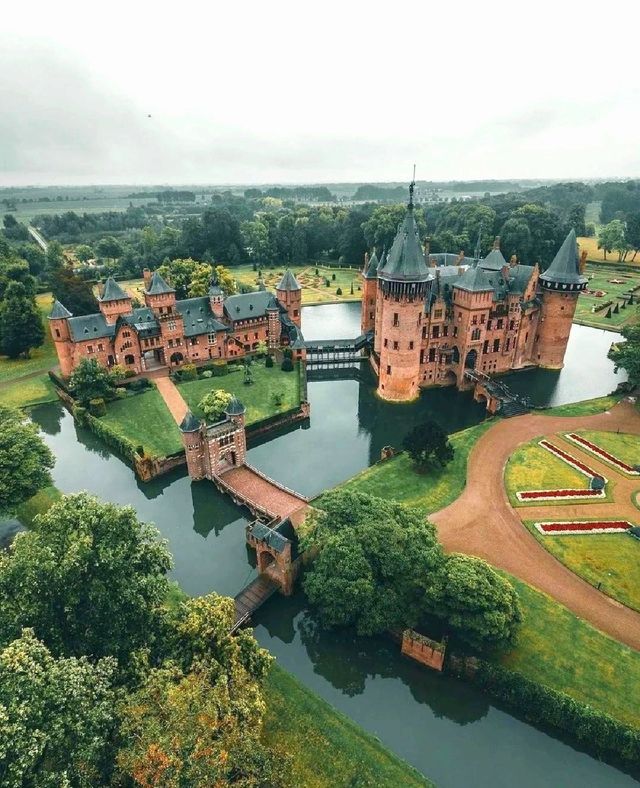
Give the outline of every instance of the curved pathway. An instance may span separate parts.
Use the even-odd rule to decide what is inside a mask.
[[[623,401],[607,412],[588,416],[571,417],[538,415],[532,414],[499,421],[481,437],[471,451],[468,462],[466,487],[458,499],[429,518],[437,527],[440,538],[447,550],[463,552],[481,557],[552,596],[577,615],[608,635],[640,651],[640,613],[626,607],[602,593],[570,571],[539,544],[522,523],[519,514],[509,504],[503,484],[504,468],[509,457],[519,445],[539,436],[582,429],[619,431],[640,435],[640,412],[629,402]],[[559,507],[526,507],[526,519],[554,519],[560,509],[567,519],[601,516],[607,504],[574,505],[566,504]],[[621,502],[623,489],[640,488],[640,481],[624,479],[607,465],[606,476],[616,483],[616,496]],[[637,521],[640,512],[628,501],[634,515],[621,507],[619,513]],[[593,456],[588,454],[590,464],[598,464]],[[577,446],[570,444],[572,452],[577,453]]]

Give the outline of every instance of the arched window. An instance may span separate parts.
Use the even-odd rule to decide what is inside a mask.
[[[477,358],[477,353],[475,349],[471,349],[467,354],[465,362],[465,367],[469,369],[474,369],[476,364]]]
[[[133,365],[135,362],[134,356],[130,354],[126,354],[128,355],[125,355],[125,364],[129,365]]]

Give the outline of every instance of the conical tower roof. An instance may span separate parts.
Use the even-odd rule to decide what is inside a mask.
[[[236,396],[233,396],[229,404],[224,412],[228,415],[240,415],[244,414],[246,409]]]
[[[288,268],[277,286],[276,290],[283,291],[297,291],[302,289],[295,277],[293,273]]]
[[[121,300],[127,300],[131,298],[120,286],[113,277],[109,277],[105,283],[103,294],[99,299],[102,302]]]
[[[493,248],[487,257],[479,261],[479,266],[486,270],[500,271],[507,263],[499,248]]]
[[[374,248],[371,255],[366,268],[364,272],[364,277],[367,279],[377,279],[379,262]]]
[[[56,299],[53,305],[51,312],[48,317],[50,320],[59,319],[64,319],[72,317],[72,313],[64,307],[61,302]]]
[[[410,199],[405,217],[399,228],[391,248],[382,264],[379,266],[378,273],[381,278],[394,281],[409,282],[423,282],[433,278],[428,266],[420,240],[418,227],[414,216],[413,195],[413,182],[410,187]]]
[[[580,273],[577,240],[575,230],[571,229],[550,265],[540,276],[541,283],[544,285],[545,283],[565,285],[584,285],[588,281],[587,277]]]
[[[174,293],[175,289],[171,288],[159,272],[155,271],[153,274],[150,286],[145,292],[150,295],[156,295]]]
[[[191,410],[187,410],[185,416],[180,425],[179,429],[183,432],[195,432],[199,430],[201,425],[199,420],[194,416]]]

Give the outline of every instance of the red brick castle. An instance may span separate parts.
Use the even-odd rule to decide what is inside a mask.
[[[388,252],[378,259],[374,250],[370,258],[365,258],[361,320],[362,333],[374,333],[371,363],[378,376],[378,395],[387,400],[404,401],[416,398],[421,387],[455,385],[460,388],[470,387],[465,371],[476,370],[489,374],[535,366],[559,369],[562,365],[579,294],[586,286],[588,279],[583,275],[584,257],[579,261],[575,231],[570,232],[549,267],[542,273],[538,267],[505,260],[499,248],[498,238],[487,258],[448,254],[430,254],[422,246],[414,214],[412,182],[406,215]]]
[[[59,301],[55,302],[48,320],[63,376],[69,376],[82,358],[95,358],[107,368],[120,364],[138,374],[165,366],[177,367],[185,363],[203,362],[212,359],[231,359],[255,351],[262,341],[272,349],[283,344],[292,346],[298,356],[305,354],[301,330],[301,289],[292,272],[286,271],[273,295],[262,287],[259,291],[225,297],[217,283],[212,282],[207,296],[177,300],[175,291],[159,273],[144,270],[144,307],[134,307],[131,296],[112,278],[107,279],[99,300],[99,313],[74,317]]]

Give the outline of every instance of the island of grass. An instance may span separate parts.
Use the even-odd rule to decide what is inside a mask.
[[[221,389],[234,395],[242,402],[246,409],[246,422],[247,426],[292,409],[299,407],[301,400],[300,374],[296,363],[292,372],[283,372],[277,363],[272,367],[265,367],[265,360],[258,360],[251,365],[252,384],[246,385],[242,365],[227,365],[228,374],[179,383],[178,388],[187,405],[197,418],[204,418],[204,414],[198,406],[202,398],[212,390]]]
[[[541,506],[545,505],[556,506],[564,504],[576,504],[574,499],[545,501],[535,500],[521,502],[517,497],[518,492],[538,490],[581,489],[589,489],[589,478],[539,445],[540,436],[521,446],[511,455],[505,469],[504,483],[510,504],[515,507],[525,507],[529,505]],[[575,452],[555,435],[546,436],[553,443],[569,453],[583,456],[576,447]],[[607,496],[596,500],[601,503],[611,499],[612,481],[607,483]]]
[[[562,536],[541,534],[531,521],[526,521],[525,525],[546,550],[576,574],[604,593],[629,607],[640,611],[640,541],[627,533],[605,534],[592,533],[583,535],[575,534]],[[636,522],[640,520],[640,513]]]
[[[617,459],[633,467],[640,464],[640,436],[626,433],[586,430],[577,430],[576,434],[594,444],[610,454]],[[604,457],[598,456],[599,461],[616,468],[614,464],[609,463]],[[587,454],[592,454],[588,450],[584,449]]]

